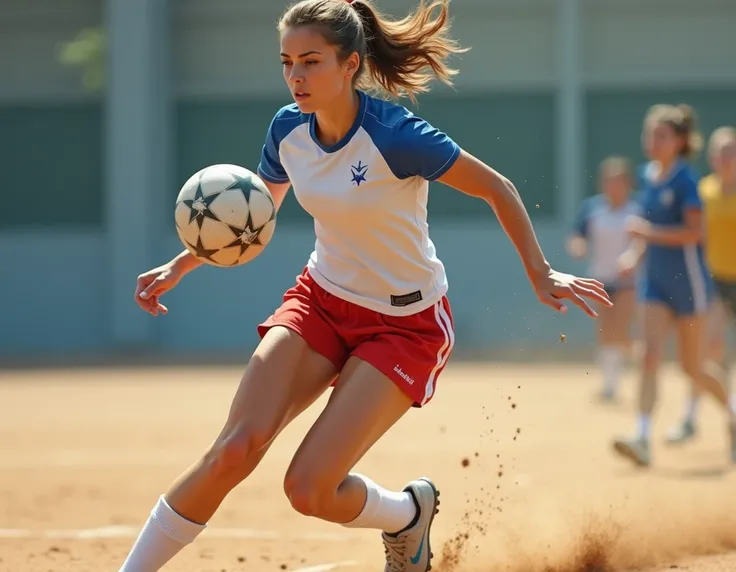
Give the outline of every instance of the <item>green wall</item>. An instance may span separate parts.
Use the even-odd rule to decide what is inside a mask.
[[[102,106],[98,103],[67,103],[53,104],[45,103],[40,105],[0,105],[0,169],[3,174],[3,206],[0,210],[0,229],[14,229],[31,227],[101,228],[103,220]]]
[[[10,201],[0,212],[0,228],[41,226],[101,228],[103,220],[103,119],[101,103],[87,102],[71,104],[0,106],[0,121],[4,135],[0,142],[2,168],[8,188],[23,190],[23,200]],[[553,214],[556,203],[554,191],[554,97],[552,93],[424,97],[413,110],[448,133],[469,151],[486,161],[514,180],[535,216]],[[182,101],[175,104],[175,187],[168,191],[172,202],[180,186],[192,173],[209,164],[227,162],[256,167],[267,128],[274,112],[289,99],[272,98],[260,100],[234,100]],[[454,220],[485,216],[476,201],[435,183],[430,202],[431,220]],[[283,208],[281,221],[308,223],[309,219],[290,194]],[[36,184],[29,184],[29,173],[38,174],[44,178]]]
[[[616,90],[607,89],[598,91],[589,91],[586,100],[586,154],[587,195],[595,192],[598,165],[602,159],[611,154],[625,155],[637,164],[645,160],[641,149],[640,136],[643,120],[649,107],[658,103],[669,103],[673,104],[686,103],[694,107],[698,115],[701,130],[706,139],[715,128],[726,123],[736,126],[736,89],[707,90],[703,89]],[[705,153],[701,153],[695,164],[702,174],[708,171]]]
[[[556,202],[554,192],[554,97],[552,93],[524,95],[505,95],[491,94],[461,97],[457,96],[425,97],[412,110],[447,133],[470,152],[485,160],[515,181],[534,214],[553,214]],[[182,101],[176,108],[176,176],[177,186],[187,180],[191,174],[206,165],[219,162],[231,162],[255,169],[268,125],[278,108],[290,100],[273,98],[268,100],[234,101]],[[477,208],[477,201],[450,190],[438,183],[430,198],[430,215],[435,221],[487,217],[487,212]],[[291,194],[284,205],[279,219],[311,223]],[[171,189],[172,198],[179,189]]]
[[[14,199],[6,201],[0,212],[0,229],[37,227],[102,228],[104,215],[103,188],[103,121],[101,104],[96,102],[79,103],[0,105],[0,121],[3,136],[0,140],[0,163],[7,189],[12,189]],[[554,215],[557,204],[555,176],[555,132],[554,93],[520,94],[445,95],[424,97],[413,110],[452,136],[461,145],[511,178],[517,184],[533,217]],[[168,190],[172,202],[180,185],[195,171],[211,163],[232,162],[255,168],[267,127],[275,111],[289,99],[281,98],[254,100],[182,100],[175,104],[175,188]],[[586,193],[594,193],[597,164],[608,154],[625,154],[637,163],[643,160],[639,137],[642,120],[649,106],[658,102],[688,102],[697,109],[706,136],[717,126],[726,122],[736,124],[736,90],[606,90],[590,90],[586,98]],[[474,200],[434,183],[429,205],[431,221],[467,220],[487,216]],[[290,194],[284,206],[280,220],[309,224],[309,219]],[[705,157],[701,153],[696,166],[706,171]]]

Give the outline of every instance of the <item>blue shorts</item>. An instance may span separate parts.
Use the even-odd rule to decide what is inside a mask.
[[[705,313],[709,306],[714,295],[714,287],[711,277],[699,271],[696,276],[689,277],[686,271],[681,273],[672,273],[668,276],[643,276],[639,285],[639,300],[645,303],[650,302],[663,304],[669,308],[675,316],[680,317]]]

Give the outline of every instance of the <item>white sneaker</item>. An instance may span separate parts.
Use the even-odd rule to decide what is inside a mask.
[[[439,511],[439,492],[428,478],[423,477],[409,483],[403,490],[410,493],[414,498],[418,508],[418,513],[413,524],[408,528],[394,535],[385,533],[382,534],[386,557],[386,564],[384,572],[426,572],[431,570],[431,561],[432,555],[430,543],[430,535],[431,527],[434,517]]]
[[[648,441],[638,437],[629,439],[616,439],[613,444],[614,449],[618,454],[631,460],[638,466],[642,467],[646,467],[650,465],[650,450]]]
[[[672,428],[666,435],[666,444],[674,445],[682,444],[693,439],[696,435],[697,431],[693,422],[688,420],[683,420],[682,422]]]

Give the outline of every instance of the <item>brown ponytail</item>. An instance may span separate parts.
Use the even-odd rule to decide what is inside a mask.
[[[417,10],[410,15],[398,20],[392,20],[380,13],[369,0],[303,0],[287,10],[280,20],[279,29],[304,25],[319,26],[328,43],[338,47],[340,56],[344,58],[356,51],[360,57],[360,67],[355,77],[356,87],[363,89],[379,88],[395,97],[405,95],[415,102],[417,94],[429,91],[430,81],[435,78],[450,86],[457,71],[447,65],[446,60],[450,55],[467,52],[449,34],[449,23],[448,0],[434,0],[429,4],[421,0]]]

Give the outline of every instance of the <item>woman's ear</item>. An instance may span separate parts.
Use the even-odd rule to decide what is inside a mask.
[[[346,69],[348,77],[352,78],[356,75],[359,68],[360,60],[359,56],[357,52],[353,52],[347,59],[347,64]]]

